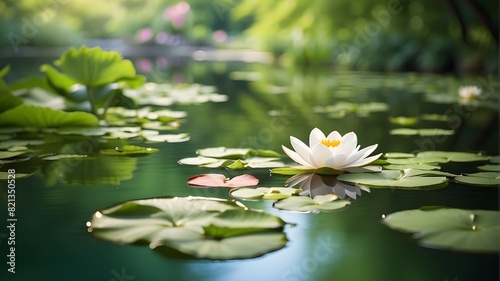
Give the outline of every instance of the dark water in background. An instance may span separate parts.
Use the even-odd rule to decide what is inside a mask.
[[[281,144],[289,146],[289,135],[307,141],[311,128],[318,127],[325,131],[356,132],[362,148],[378,142],[377,152],[410,152],[423,149],[481,151],[491,155],[498,155],[498,114],[488,110],[476,110],[463,120],[456,135],[447,137],[406,137],[389,135],[389,130],[397,127],[387,121],[390,116],[417,116],[428,113],[455,114],[452,105],[428,103],[424,98],[426,92],[439,93],[456,92],[459,85],[476,84],[478,77],[456,79],[452,76],[342,72],[328,72],[312,69],[280,69],[265,65],[236,63],[180,61],[160,57],[135,59],[134,64],[156,82],[194,82],[217,86],[219,92],[229,96],[229,102],[194,105],[177,105],[172,108],[188,111],[188,117],[177,132],[189,132],[191,140],[185,143],[164,143],[151,145],[160,149],[160,153],[140,158],[120,158],[96,165],[95,170],[106,170],[98,165],[115,168],[114,178],[105,183],[69,185],[60,180],[91,183],[83,168],[69,175],[47,178],[40,174],[16,182],[16,274],[8,274],[6,239],[0,239],[0,280],[210,280],[225,281],[242,280],[499,280],[499,255],[458,253],[420,247],[410,236],[390,230],[379,222],[382,214],[429,205],[441,205],[462,208],[498,210],[498,189],[467,186],[450,183],[446,188],[434,190],[420,190],[372,189],[370,193],[365,192],[347,208],[333,213],[299,214],[274,210],[269,202],[249,202],[247,206],[263,209],[297,226],[285,228],[289,242],[285,248],[254,259],[229,261],[177,260],[165,257],[144,246],[119,245],[95,240],[86,230],[85,223],[95,211],[123,201],[160,196],[203,196],[229,198],[225,189],[194,189],[186,185],[187,178],[197,174],[215,172],[232,177],[242,172],[206,169],[176,164],[179,159],[192,156],[198,148],[220,146],[233,147],[250,146],[281,151]],[[313,111],[314,106],[333,104],[339,100],[359,103],[381,101],[389,104],[388,112],[375,112],[364,118],[350,114],[337,120]],[[36,73],[36,66],[53,60],[19,61],[13,68],[12,75],[20,77]],[[260,179],[260,186],[282,186],[287,177],[270,176],[268,170],[246,170]],[[0,205],[0,226],[6,224],[6,182],[0,188],[3,199]],[[250,81],[233,80],[230,73],[235,71],[254,71]],[[427,125],[451,129],[447,123],[422,123],[422,128]],[[459,168],[474,172],[475,163]],[[8,231],[2,227],[0,234]]]

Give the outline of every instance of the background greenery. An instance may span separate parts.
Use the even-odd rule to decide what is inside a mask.
[[[177,45],[182,43],[209,45],[234,48],[249,47],[272,52],[279,62],[287,64],[331,64],[352,69],[374,70],[433,71],[474,71],[489,72],[498,70],[498,1],[488,0],[441,1],[429,2],[402,0],[317,1],[299,0],[284,1],[272,0],[213,0],[163,1],[115,0],[111,1],[83,0],[8,0],[0,3],[1,24],[0,45],[4,51],[12,53],[12,49],[27,46],[78,46],[92,39],[119,39],[129,44]]]

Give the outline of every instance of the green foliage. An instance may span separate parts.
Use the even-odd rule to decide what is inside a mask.
[[[496,211],[480,210],[468,210],[449,208],[432,208],[428,210],[421,208],[422,209],[407,210],[394,213],[387,215],[383,221],[388,226],[393,229],[414,234],[419,239],[419,243],[423,246],[434,248],[457,251],[470,252],[488,252],[492,253],[500,251],[500,236],[497,235],[500,228],[500,212]]]
[[[69,97],[80,89],[86,92],[87,100],[91,106],[93,114],[99,116],[98,108],[102,108],[105,114],[106,110],[113,101],[123,96],[121,89],[126,87],[139,86],[143,83],[144,77],[136,75],[135,69],[132,63],[128,60],[124,60],[119,53],[111,51],[103,51],[99,47],[91,48],[84,46],[79,49],[72,48],[63,54],[60,59],[54,61],[54,65],[58,67],[59,70],[47,64],[41,66],[41,69],[45,74],[50,85],[54,87],[56,91],[66,97]]]
[[[443,1],[431,6],[409,1],[388,1],[382,2],[374,0],[350,1],[338,1],[320,0],[316,1],[298,0],[291,3],[276,0],[266,1],[245,0],[232,12],[235,18],[254,18],[254,23],[245,31],[247,35],[257,39],[261,48],[272,51],[278,55],[283,55],[286,61],[298,64],[321,64],[332,62],[360,69],[380,69],[393,70],[412,69],[437,70],[449,68],[460,56],[488,58],[495,56],[495,34],[488,31],[488,27],[477,20],[467,4],[458,4],[466,30],[467,42],[462,39],[459,22]],[[482,20],[489,19],[498,26],[498,13],[488,12],[482,16]],[[481,7],[485,8],[492,4],[487,1],[478,1]],[[483,54],[471,49],[472,44],[478,50],[483,50]],[[495,7],[489,11],[498,11],[498,2]]]
[[[192,197],[178,197],[174,198],[160,198],[129,201],[95,213],[87,224],[89,232],[97,238],[120,243],[148,243],[150,248],[160,250],[165,247],[169,251],[175,250],[192,258],[225,260],[230,259],[252,258],[284,247],[287,241],[286,237],[282,231],[285,222],[278,217],[258,211],[249,210],[240,203],[233,201],[214,198]]]
[[[48,108],[23,104],[0,113],[0,125],[7,126],[27,127],[36,128],[49,128],[69,126],[97,126],[99,122],[97,118],[93,115],[85,112],[65,112],[61,110],[56,110]]]

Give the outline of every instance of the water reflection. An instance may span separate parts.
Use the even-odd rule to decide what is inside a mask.
[[[350,198],[355,199],[359,196],[361,196],[361,190],[368,192],[370,192],[370,188],[351,185],[347,184],[337,180],[337,177],[335,176],[320,175],[315,173],[309,173],[305,174],[298,174],[290,178],[285,182],[285,186],[292,187],[296,186],[304,191],[300,194],[309,196],[313,198],[317,195],[323,195],[332,193],[337,195],[340,199],[344,199],[346,196]]]

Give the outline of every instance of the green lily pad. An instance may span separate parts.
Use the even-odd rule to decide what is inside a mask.
[[[0,159],[6,159],[21,155],[27,152],[28,151],[0,151]]]
[[[458,176],[454,178],[457,182],[473,185],[486,186],[499,186],[500,184],[500,172],[480,172],[478,173],[474,173],[463,175]]]
[[[50,161],[61,160],[59,159],[76,158],[84,158],[89,156],[87,155],[69,154],[60,154],[56,155],[48,156],[42,158],[42,160]]]
[[[260,187],[256,188],[242,188],[234,189],[229,192],[230,195],[236,198],[243,199],[256,199],[273,200],[277,200],[287,198],[294,195],[298,195],[302,191],[301,189],[281,187]]]
[[[132,145],[123,145],[125,146],[116,147],[113,149],[102,149],[101,148],[100,153],[105,155],[124,156],[142,156],[152,154],[158,152],[158,149],[149,147],[143,147]]]
[[[433,121],[441,121],[446,122],[450,120],[450,116],[446,115],[432,114],[423,114],[421,117],[422,120]]]
[[[456,162],[467,162],[482,161],[486,161],[490,159],[490,156],[480,154],[476,153],[461,152],[445,151],[424,151],[426,152],[421,152],[417,154],[416,158],[427,158],[431,159],[438,158],[445,158],[449,161]]]
[[[410,126],[415,124],[418,122],[418,118],[413,117],[409,117],[400,116],[396,117],[390,117],[389,120],[392,124],[402,125],[406,126]]]
[[[213,148],[209,148],[201,149],[197,150],[197,154],[201,156],[212,158],[236,159],[244,159],[250,156],[252,149],[248,148],[236,148],[216,147],[211,147]]]
[[[337,176],[338,180],[352,183],[359,185],[377,188],[396,188],[413,189],[432,188],[444,184],[447,180],[446,176],[437,176],[443,173],[435,174],[439,171],[421,171],[409,169],[403,171],[389,170],[384,170],[379,173],[366,173],[344,174]],[[447,176],[447,173],[443,174]],[[430,174],[432,176],[426,176]]]
[[[121,53],[110,51],[103,51],[100,47],[89,48],[84,46],[79,49],[71,48],[58,59],[54,63],[57,67],[61,69],[62,73],[57,72],[51,65],[43,65],[41,69],[46,73],[48,79],[51,83],[59,79],[62,75],[68,80],[74,81],[74,84],[79,83],[87,86],[92,87],[108,84],[126,78],[133,78],[136,76],[135,69],[131,61],[123,59]]]
[[[500,164],[500,156],[493,156],[490,158],[490,162],[493,163]]]
[[[393,170],[416,169],[419,170],[438,170],[442,167],[436,165],[422,164],[390,164],[388,165],[384,165],[384,169]]]
[[[280,218],[263,212],[249,210],[242,204],[234,201],[215,198],[193,197],[177,197],[173,198],[160,198],[129,201],[95,213],[87,224],[89,232],[95,237],[113,242],[126,243],[136,243],[147,242],[151,249],[162,249],[173,250],[194,258],[205,259],[217,259],[221,260],[249,258],[256,257],[281,248],[285,246],[287,240],[282,230],[285,224]]]
[[[237,159],[211,158],[209,157],[200,156],[196,157],[190,157],[181,159],[177,162],[180,164],[187,165],[196,165],[201,167],[212,168],[226,168],[234,170],[239,170],[247,168],[272,168],[284,166],[283,162],[278,162],[279,158],[254,157],[248,158],[244,160]]]
[[[483,171],[500,172],[500,165],[496,164],[496,165],[491,164],[487,164],[487,165],[478,166],[478,169]]]
[[[20,98],[13,95],[9,92],[7,90],[1,89],[0,90],[0,113],[4,112],[5,111],[16,107],[22,104],[23,104],[23,100]]]
[[[387,152],[389,153],[384,153],[383,157],[386,158],[408,158],[415,157],[415,155],[411,153],[392,152]]]
[[[67,112],[60,110],[56,110],[49,108],[22,104],[14,108],[7,110],[0,114],[0,125],[7,126],[42,128],[58,127],[79,126],[85,126],[89,127],[98,125],[99,121],[94,115],[84,112]]]
[[[467,210],[451,208],[441,208],[428,210],[419,209],[402,211],[390,214],[383,219],[383,223],[389,227],[396,230],[415,234],[422,246],[447,250],[470,252],[496,252],[500,251],[500,237],[498,234],[500,230],[500,212],[496,211],[480,210]]]
[[[436,128],[414,129],[406,128],[397,128],[399,129],[394,129],[389,132],[392,135],[399,135],[408,136],[412,135],[427,136],[435,136],[448,135],[452,135],[455,133],[453,130],[449,130]]]
[[[352,203],[347,200],[339,200],[337,195],[333,194],[328,194],[326,195],[317,195],[313,198],[306,196],[294,196],[284,199],[278,201],[273,204],[273,207],[283,210],[302,212],[311,212],[316,213],[328,211],[335,211],[346,207]]]
[[[33,174],[37,172],[35,171],[31,173],[15,173],[15,179],[21,179],[29,177],[33,175]],[[0,171],[0,180],[7,180],[12,179],[12,175],[7,172]]]
[[[181,142],[185,142],[190,140],[190,138],[189,134],[185,133],[180,133],[182,134],[168,134],[148,135],[142,135],[142,137],[146,140],[150,142],[167,142],[172,143]]]
[[[402,165],[431,165],[435,166],[435,164],[440,163],[445,163],[449,162],[449,159],[444,157],[420,157],[416,156],[418,157],[408,158],[390,158],[386,160],[389,164]]]

